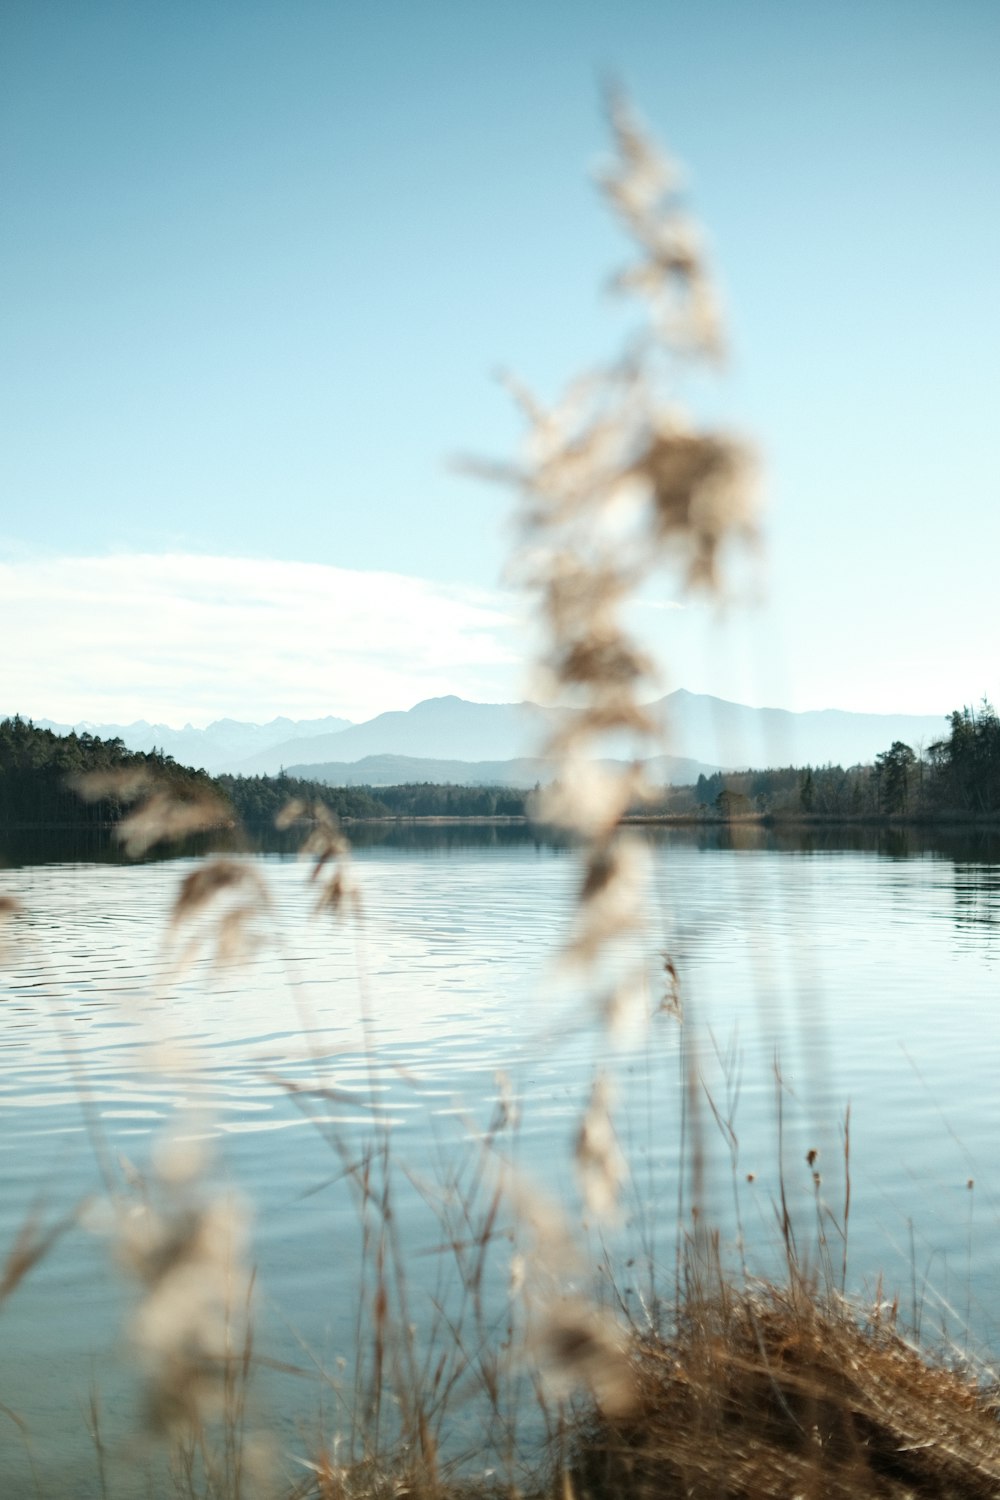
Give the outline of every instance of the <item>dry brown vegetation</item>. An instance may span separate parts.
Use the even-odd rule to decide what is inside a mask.
[[[626,1420],[585,1419],[575,1440],[569,1464],[571,1487],[578,1500],[623,1500],[627,1497],[696,1497],[700,1500],[754,1500],[758,1497],[933,1497],[978,1500],[1000,1493],[1000,1440],[997,1397],[970,1373],[937,1365],[897,1334],[892,1312],[864,1320],[851,1306],[819,1297],[815,1287],[795,1278],[786,1286],[718,1287],[713,1298],[687,1302],[672,1333],[636,1341],[637,1401]]]

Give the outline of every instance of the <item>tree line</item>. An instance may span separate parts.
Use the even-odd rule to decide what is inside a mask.
[[[976,708],[965,707],[947,716],[948,732],[932,744],[917,749],[898,740],[875,757],[873,763],[845,768],[839,765],[795,767],[702,775],[692,788],[668,789],[658,807],[666,815],[704,814],[730,818],[754,814],[777,818],[812,817],[863,819],[897,818],[932,819],[951,816],[984,817],[1000,814],[1000,719],[991,704],[985,700]]]
[[[377,788],[376,795],[394,817],[520,817],[525,815],[529,793],[515,788],[450,784],[419,783]]]
[[[510,788],[420,784],[385,787],[334,787],[282,773],[276,776],[213,775],[176,764],[173,758],[156,749],[146,752],[129,750],[120,738],[104,739],[87,733],[59,735],[18,716],[0,721],[0,826],[105,826],[116,823],[129,811],[130,798],[111,789],[89,799],[80,795],[87,778],[102,773],[134,773],[185,802],[212,795],[232,811],[233,821],[255,829],[270,827],[292,800],[307,806],[320,800],[341,820],[439,816],[454,817],[523,816],[527,794]]]
[[[333,787],[281,773],[276,776],[215,775],[178,765],[162,751],[132,751],[121,740],[74,733],[62,736],[17,717],[0,721],[0,826],[105,826],[116,823],[127,811],[128,801],[111,790],[89,802],[79,796],[80,779],[96,772],[138,772],[184,801],[211,794],[231,808],[234,821],[255,829],[270,827],[289,801],[322,802],[341,819],[440,817],[522,817],[530,814],[530,792],[506,787],[416,783],[385,787]],[[1000,816],[1000,718],[986,700],[977,708],[962,708],[947,717],[948,733],[924,749],[896,741],[869,765],[786,767],[699,776],[696,785],[665,789],[654,802],[635,806],[633,812],[670,817],[816,817],[829,819],[979,817]]]
[[[450,784],[410,783],[391,786],[336,787],[283,774],[275,776],[237,776],[226,774],[217,776],[213,781],[246,825],[258,827],[271,824],[291,799],[307,803],[320,800],[340,818],[367,819],[394,817],[500,817],[524,815],[527,793],[512,788]]]
[[[177,765],[171,757],[156,750],[145,752],[129,750],[119,738],[103,739],[88,733],[61,735],[16,716],[0,721],[0,824],[99,826],[118,821],[128,809],[129,799],[112,791],[91,799],[80,795],[82,779],[102,773],[140,773],[186,801],[212,793],[214,783],[207,773]]]
[[[386,817],[390,814],[387,806],[373,795],[370,787],[332,787],[282,773],[275,776],[259,775],[247,776],[226,774],[213,777],[213,785],[221,796],[230,804],[239,820],[248,827],[260,828],[273,826],[278,815],[294,800],[306,806],[319,800],[340,819],[365,819]]]
[[[412,783],[389,786],[338,787],[281,774],[274,776],[238,776],[222,774],[214,782],[245,824],[256,827],[270,825],[291,799],[306,804],[320,800],[341,819],[365,819],[428,817],[523,817],[528,794],[509,788],[450,784]]]

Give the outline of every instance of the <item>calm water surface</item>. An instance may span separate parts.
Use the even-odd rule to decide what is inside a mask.
[[[253,857],[272,892],[274,914],[249,965],[220,973],[199,962],[178,981],[163,941],[172,899],[193,860],[125,867],[77,849],[72,860],[28,849],[0,880],[26,911],[0,970],[0,1251],[33,1212],[50,1222],[92,1195],[89,1209],[0,1309],[0,1401],[22,1425],[0,1411],[0,1493],[86,1494],[99,1492],[86,1412],[91,1389],[100,1391],[115,1495],[128,1495],[137,1396],[122,1353],[128,1304],[99,1208],[107,1178],[118,1188],[148,1168],[157,1143],[171,1130],[211,1140],[215,1179],[253,1205],[252,1258],[258,1269],[257,1346],[279,1361],[335,1374],[353,1360],[362,1249],[356,1206],[339,1171],[373,1136],[373,1115],[390,1130],[414,1321],[430,1320],[442,1285],[441,1224],[431,1206],[470,1162],[505,1075],[521,1114],[509,1148],[525,1177],[577,1210],[571,1146],[596,1065],[609,1065],[617,1081],[617,1129],[631,1167],[624,1222],[609,1239],[622,1289],[639,1298],[650,1276],[626,1263],[651,1250],[670,1292],[683,1147],[678,1024],[667,1014],[610,1046],[582,989],[551,987],[546,968],[573,909],[574,857],[517,831],[467,830],[384,838],[355,853],[366,918],[360,927],[310,919],[308,868],[282,853]],[[733,1126],[725,1135],[702,1095],[708,1209],[738,1262],[741,1234],[751,1268],[774,1268],[780,1161],[804,1254],[826,1205],[843,1217],[843,1125],[850,1104],[849,1287],[874,1291],[879,1275],[910,1321],[1000,1355],[1000,1258],[998,1252],[1000,862],[987,844],[782,845],[754,830],[742,846],[683,832],[649,838],[654,926],[636,942],[648,960],[651,1010],[658,997],[660,952],[669,950],[681,975],[688,1033],[716,1108]],[[261,1384],[259,1419],[300,1452],[320,1398],[305,1378],[275,1375]],[[497,1252],[495,1297],[503,1304],[504,1253]],[[818,1150],[819,1189],[804,1156]]]

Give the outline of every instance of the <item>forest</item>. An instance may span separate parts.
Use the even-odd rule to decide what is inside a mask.
[[[171,758],[156,751],[142,752],[129,750],[120,739],[103,740],[87,733],[60,736],[16,715],[0,722],[0,825],[29,826],[84,825],[101,826],[119,821],[133,799],[125,790],[129,780],[135,788],[142,782],[171,791],[178,799],[190,801],[212,795],[215,785],[207,773],[176,765]],[[104,781],[103,795],[83,795],[86,777],[96,789],[98,776]]]
[[[334,787],[290,776],[216,776],[179,765],[161,751],[130,751],[119,738],[104,740],[86,733],[61,736],[17,716],[0,721],[0,827],[107,826],[121,821],[136,793],[126,794],[126,782],[167,793],[182,803],[214,797],[236,822],[253,829],[269,828],[291,800],[307,805],[319,801],[343,820],[406,818],[497,818],[530,816],[530,792],[507,787],[413,784],[384,787]],[[634,815],[672,819],[883,820],[932,821],[956,817],[978,819],[1000,815],[1000,718],[985,699],[980,706],[953,711],[946,736],[919,751],[897,740],[869,765],[787,767],[701,775],[694,786],[665,788],[650,801],[632,807]]]
[[[947,718],[948,733],[919,752],[899,740],[876,756],[872,765],[790,767],[700,776],[695,787],[667,789],[653,809],[669,816],[697,815],[727,818],[755,815],[778,819],[893,819],[931,821],[952,818],[987,818],[1000,814],[1000,721],[992,705],[986,699],[976,708],[957,709]]]
[[[385,787],[333,787],[281,773],[276,776],[211,775],[176,764],[173,758],[158,751],[140,752],[127,749],[120,739],[103,740],[87,733],[61,736],[17,716],[0,721],[0,827],[106,826],[118,823],[130,808],[136,790],[166,792],[183,804],[211,797],[223,805],[232,820],[252,829],[272,828],[278,815],[294,800],[306,806],[319,801],[342,820],[424,817],[519,817],[525,814],[526,794],[509,788],[419,784]]]

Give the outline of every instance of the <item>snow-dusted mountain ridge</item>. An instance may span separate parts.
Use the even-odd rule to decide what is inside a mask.
[[[74,725],[59,724],[46,720],[37,721],[41,726],[65,735],[72,729],[79,733],[88,732],[102,738],[120,738],[129,749],[148,751],[156,748],[173,757],[178,763],[217,772],[231,770],[247,757],[265,754],[271,746],[292,739],[303,745],[316,736],[326,735],[349,727],[351,720],[332,716],[311,720],[297,720],[280,716],[263,725],[226,718],[219,719],[201,730],[188,724],[179,730],[167,725],[140,720],[127,725],[97,723],[82,721]]]
[[[566,712],[529,703],[485,704],[450,696],[424,700],[408,710],[384,712],[358,725],[334,716],[303,721],[279,717],[262,726],[224,718],[204,729],[180,728],[139,721],[131,725],[81,724],[73,727],[106,737],[119,736],[131,749],[161,748],[180,763],[246,774],[269,774],[299,766],[316,767],[326,762],[354,764],[371,756],[395,756],[450,762],[497,762],[536,757],[545,732]],[[898,739],[918,749],[947,734],[946,712],[932,715],[864,714],[835,709],[801,712],[747,706],[679,689],[651,706],[667,729],[666,749],[673,755],[729,769],[769,766],[868,762]],[[600,750],[605,755],[625,759],[637,749],[621,738],[611,738]],[[64,733],[70,726],[48,725]]]

